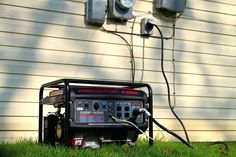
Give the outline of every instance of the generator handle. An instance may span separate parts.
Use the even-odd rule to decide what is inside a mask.
[[[148,110],[152,116],[153,114],[153,96],[152,89],[150,85],[146,83],[142,83],[124,82],[118,82],[95,80],[91,80],[71,79],[60,79],[54,81],[43,84],[40,88],[39,95],[39,121],[38,128],[39,126],[38,135],[38,143],[42,143],[43,121],[43,97],[44,89],[47,88],[59,88],[64,86],[60,84],[64,84],[65,93],[66,97],[65,102],[66,103],[65,108],[65,134],[66,135],[64,140],[68,145],[68,134],[69,118],[70,104],[69,106],[70,100],[70,83],[84,84],[103,85],[122,86],[128,87],[131,88],[141,88],[146,87],[148,90],[148,101],[149,105]],[[149,118],[149,137],[150,135],[149,142],[149,147],[153,145],[153,139],[152,141],[153,135],[153,123]]]

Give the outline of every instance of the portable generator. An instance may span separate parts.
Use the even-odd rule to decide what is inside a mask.
[[[153,137],[153,128],[152,123],[145,114],[137,114],[137,111],[141,108],[148,110],[152,115],[152,89],[148,84],[142,83],[116,82],[88,80],[64,79],[55,81],[51,82],[42,85],[40,89],[39,98],[39,143],[45,143],[54,145],[59,144],[63,144],[67,146],[77,147],[86,148],[84,147],[96,148],[105,143],[117,143],[121,144],[130,143],[134,143],[137,139],[140,133],[145,132],[149,126],[149,137]],[[44,115],[44,105],[54,105],[54,111]],[[153,141],[149,139],[149,144],[152,144]],[[46,90],[49,94],[45,96],[45,92]]]

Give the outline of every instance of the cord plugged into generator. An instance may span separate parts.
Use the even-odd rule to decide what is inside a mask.
[[[163,130],[175,137],[182,142],[182,143],[191,148],[193,148],[190,144],[190,143],[186,141],[177,134],[170,130],[165,127],[153,118],[149,111],[148,111],[144,108],[136,108],[138,109],[134,109],[133,112],[134,117],[136,117],[140,114],[145,114],[148,118],[150,120],[153,122],[159,127]],[[111,119],[116,122],[121,123],[126,123],[132,125],[134,127],[143,134],[151,140],[154,141],[154,139],[153,138],[149,136],[136,125],[132,122],[128,120],[119,119],[113,116],[110,116]]]
[[[178,135],[171,131],[167,129],[162,129],[164,130],[176,137],[180,140],[187,145],[189,145],[190,141],[187,132],[183,123],[176,113],[175,113],[174,109],[171,104],[170,91],[169,83],[165,73],[164,66],[164,39],[168,39],[169,38],[164,38],[162,33],[159,27],[151,21],[149,20],[147,20],[146,25],[147,26],[150,28],[151,28],[151,26],[155,27],[158,31],[160,35],[161,43],[161,71],[165,81],[167,88],[168,100],[168,104],[171,111],[176,118],[178,120],[182,127],[184,131],[187,141],[187,142],[178,136]],[[163,126],[157,122],[154,118],[151,117],[152,121],[161,128],[164,128],[164,126]],[[173,22],[173,27],[174,28],[175,24],[175,22]],[[173,37],[175,32],[173,29]]]
[[[153,141],[154,141],[154,139],[146,134],[146,132],[145,132],[138,127],[137,125],[130,121],[122,119],[119,119],[113,116],[110,116],[110,117],[114,122],[121,123],[126,123],[132,125],[134,127],[148,138]]]
[[[177,134],[163,126],[158,121],[154,119],[150,113],[145,109],[144,108],[140,108],[134,111],[137,114],[144,113],[149,117],[149,121],[150,120],[156,124],[159,127],[168,133],[175,137],[188,147],[193,148],[190,143],[189,137],[188,136],[187,131],[183,123],[174,110],[175,102],[173,106],[171,105],[170,94],[170,89],[168,80],[165,74],[164,67],[164,39],[168,40],[169,39],[173,38],[175,35],[175,24],[176,20],[177,19],[173,20],[173,31],[172,36],[168,37],[164,37],[159,27],[155,24],[154,24],[152,20],[147,20],[146,18],[142,24],[141,22],[141,27],[145,29],[141,30],[141,35],[145,35],[147,36],[151,35],[149,34],[144,30],[147,29],[148,27],[149,32],[152,32],[153,27],[155,27],[158,31],[160,33],[160,37],[156,37],[161,39],[161,71],[165,80],[167,88],[168,98],[168,104],[171,111],[181,125],[184,131],[187,141],[185,140]],[[224,147],[223,151],[227,153],[229,151],[229,147],[228,146],[225,142],[219,141],[211,143],[210,142],[209,146],[216,145],[223,145]],[[146,34],[142,34],[143,31]],[[143,25],[145,26],[142,26]]]
[[[182,143],[191,148],[193,148],[189,142],[184,140],[184,139],[177,134],[170,130],[165,127],[156,120],[154,119],[150,113],[151,112],[149,112],[144,108],[140,108],[136,110],[135,111],[135,112],[140,114],[143,113],[144,113],[148,116],[149,120],[151,120],[153,122],[159,127],[163,130],[175,137],[182,142]]]

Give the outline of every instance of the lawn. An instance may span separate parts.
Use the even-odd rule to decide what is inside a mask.
[[[121,145],[123,146],[113,144],[107,145],[103,145],[101,148],[93,150],[88,148],[84,149],[77,149],[67,148],[62,146],[58,147],[55,147],[47,145],[40,145],[35,142],[24,140],[26,141],[17,142],[13,144],[2,142],[0,142],[0,157],[125,157],[184,157],[225,157],[223,156],[232,157],[236,157],[236,142],[228,142],[229,150],[226,152],[223,145],[214,145],[210,146],[209,143],[193,143],[193,150],[180,143],[166,142],[161,142],[155,141],[153,147],[149,149],[148,146],[148,142],[139,140],[133,148],[127,145]]]

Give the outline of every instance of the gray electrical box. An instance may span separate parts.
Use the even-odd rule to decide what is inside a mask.
[[[103,24],[105,20],[106,10],[106,0],[87,0],[86,5],[86,21],[90,24],[94,24],[101,25]]]
[[[108,18],[121,20],[122,21],[127,21],[128,19],[132,19],[134,17],[132,12],[132,8],[134,4],[134,0],[108,0]]]
[[[184,11],[186,4],[186,0],[156,0],[156,4],[155,4],[156,9],[170,12],[175,13],[180,13]]]

